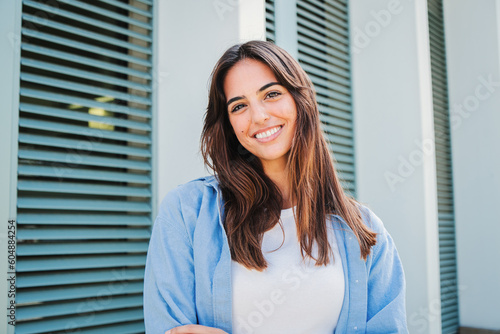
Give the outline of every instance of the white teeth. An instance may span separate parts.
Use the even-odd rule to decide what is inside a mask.
[[[255,137],[259,139],[266,138],[270,136],[275,133],[281,129],[281,126],[279,126],[272,129],[262,133],[257,134]]]

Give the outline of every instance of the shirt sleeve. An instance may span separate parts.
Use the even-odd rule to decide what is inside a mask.
[[[194,272],[192,242],[188,234],[183,220],[179,197],[173,190],[165,198],[160,206],[160,210],[153,227],[147,257],[144,282],[144,314],[146,333],[151,334],[163,333],[170,329],[181,325],[198,323],[195,308],[195,295]]]
[[[368,296],[366,333],[408,333],[406,317],[405,292],[405,279],[402,264],[395,245],[392,238],[383,225],[382,221],[373,212],[369,212],[370,216],[370,221],[374,231],[378,233],[377,238],[377,243],[372,249],[372,260],[368,275]]]

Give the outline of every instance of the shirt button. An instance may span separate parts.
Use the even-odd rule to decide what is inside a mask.
[[[355,279],[355,283],[358,283],[360,281],[356,280]]]
[[[352,237],[349,237],[349,240],[352,240]]]
[[[355,325],[354,330],[357,330],[357,326],[356,327]]]

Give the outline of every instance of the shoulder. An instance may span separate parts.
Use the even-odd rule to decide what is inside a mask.
[[[216,176],[211,175],[197,178],[177,186],[171,190],[164,196],[159,209],[159,216],[166,215],[168,211],[182,211],[184,207],[189,207],[198,206],[202,201],[208,197],[216,199],[218,183]]]
[[[362,219],[366,226],[370,228],[373,231],[377,233],[385,233],[387,232],[384,225],[382,221],[371,209],[366,206],[362,204],[358,203],[358,207],[360,211]]]
[[[174,188],[167,193],[164,197],[162,201],[162,205],[167,204],[171,202],[178,202],[181,200],[190,200],[195,201],[204,195],[208,187],[214,189],[218,184],[217,180],[215,176],[204,176],[179,185]]]
[[[362,220],[365,225],[374,232],[379,233],[385,233],[386,231],[384,225],[382,221],[371,209],[364,205],[356,201],[356,205],[361,215]],[[346,222],[344,218],[339,215],[335,214],[332,216],[336,218],[339,224],[352,233],[350,226]]]

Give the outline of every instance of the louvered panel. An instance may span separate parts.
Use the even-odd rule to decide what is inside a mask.
[[[151,139],[147,136],[133,134],[126,132],[109,131],[98,129],[93,129],[88,127],[76,126],[65,123],[60,123],[37,120],[32,119],[20,118],[19,121],[19,126],[22,127],[53,132],[58,132],[67,133],[84,136],[100,138],[98,137],[122,141],[127,141],[147,144],[151,144]]]
[[[22,34],[30,38],[34,38],[46,41],[47,42],[60,44],[62,46],[73,48],[82,51],[89,51],[95,54],[112,58],[119,60],[127,61],[141,65],[149,66],[152,64],[149,62],[135,57],[122,54],[118,52],[107,50],[109,49],[94,46],[91,44],[79,42],[73,40],[68,38],[62,38],[52,34],[42,33],[42,32],[29,29],[22,29]]]
[[[458,299],[455,234],[452,175],[450,130],[449,110],[447,92],[446,55],[444,35],[443,20],[442,0],[428,0],[428,10],[430,45],[430,58],[431,62],[434,116],[436,166],[439,231],[441,297],[441,313],[442,333],[458,333],[459,320],[458,309]]]
[[[128,27],[118,24],[118,22],[109,23],[99,19],[94,19],[94,15],[85,12],[85,14],[81,14],[73,9],[70,5],[66,11],[58,2],[58,7],[46,5],[41,2],[29,0],[23,0],[23,5],[42,11],[49,17],[54,16],[58,16],[85,24],[86,25],[90,25],[108,30],[108,31],[139,39],[148,42],[152,42],[151,37],[146,34],[138,33]]]
[[[127,266],[138,266],[143,265],[147,255],[130,255],[112,256],[108,255],[104,256],[75,256],[53,257],[35,258],[31,257],[27,257],[18,263],[18,272],[44,271],[57,270],[74,270],[94,268],[111,268]]]
[[[141,321],[123,322],[118,325],[100,326],[96,328],[85,328],[79,331],[80,334],[114,334],[118,333],[123,334],[128,334],[143,333],[145,330],[144,322],[141,318]]]
[[[58,197],[59,198],[22,197],[18,201],[18,208],[52,210],[101,211],[106,211],[149,212],[151,208],[149,204],[143,202],[121,201],[99,200],[92,200],[70,199]]]
[[[105,103],[100,102],[86,98],[81,98],[77,96],[67,95],[55,93],[48,93],[45,91],[26,88],[20,88],[20,96],[23,97],[44,100],[39,103],[49,103],[51,102],[69,105],[72,107],[85,107],[98,109],[102,109],[109,112],[115,112],[147,118],[151,116],[150,112],[136,108],[126,107],[117,104]]]
[[[23,0],[21,54],[18,166],[18,184],[17,313],[16,333],[61,333],[69,331],[83,333],[143,333],[142,292],[144,268],[152,218],[152,139],[152,43],[153,38],[152,2],[145,0],[104,0],[100,1],[68,0],[51,1]]]
[[[322,127],[336,162],[336,166],[345,189],[355,197],[354,149],[350,73],[349,51],[348,10],[346,2],[334,0],[321,1],[309,0],[297,0],[297,9],[299,61],[304,69],[309,75],[315,87],[317,94],[317,99],[321,115]]]
[[[105,166],[119,168],[125,168],[143,170],[150,170],[151,166],[145,161],[137,161],[128,159],[120,159],[100,157],[79,155],[70,155],[63,153],[39,150],[35,150],[21,149],[18,154],[19,158],[26,159],[49,161],[64,163],[76,163],[84,165],[101,166]]]
[[[46,62],[23,58],[21,61],[21,65],[27,66],[39,69],[58,73],[91,80],[101,82],[108,83],[113,85],[127,87],[147,92],[151,92],[150,86],[135,83],[131,81],[121,79],[110,76],[102,75],[93,73],[88,71],[84,71],[65,66],[61,66],[53,64]],[[149,104],[150,101],[145,101]]]
[[[61,255],[68,254],[66,255],[91,254],[100,254],[136,252],[147,252],[148,242],[132,242],[128,241],[126,242],[105,242],[95,243],[97,242],[90,243],[86,242],[68,243],[57,243],[37,245],[38,244],[28,244],[20,245],[17,249],[18,255],[23,256]]]
[[[19,138],[19,142],[25,144],[39,145],[69,149],[71,154],[87,154],[87,152],[100,152],[121,155],[131,155],[141,157],[150,157],[151,153],[149,149],[144,149],[136,147],[110,144],[72,139],[59,138],[41,135],[20,133]]]
[[[149,184],[151,181],[150,176],[146,175],[136,174],[128,172],[113,172],[97,170],[78,169],[69,167],[67,168],[63,168],[56,166],[42,166],[20,165],[18,167],[18,172],[19,176],[34,176],[38,177],[43,176],[57,178],[66,178],[105,181],[119,182],[142,183]]]
[[[120,74],[126,74],[144,79],[151,79],[151,74],[148,72],[143,72],[127,67],[118,65],[104,61],[95,60],[95,59],[57,50],[46,48],[42,46],[33,45],[28,43],[21,45],[22,51],[31,52],[36,54],[39,56],[46,56],[56,58],[54,59],[69,61],[83,67],[89,66],[116,72]]]
[[[42,289],[26,289],[26,293],[20,296],[18,303],[29,304],[57,301],[60,300],[72,301],[71,300],[82,298],[90,298],[98,296],[98,293],[109,290],[109,283],[104,282],[100,284],[95,284],[73,285],[53,287],[45,287]],[[133,281],[132,282],[122,281],[123,287],[119,289],[115,289],[109,292],[108,297],[112,297],[118,295],[138,293],[142,292],[144,283],[140,281],[137,282]],[[119,284],[121,283],[114,282],[111,284]]]
[[[143,226],[150,226],[152,222],[151,216],[147,215],[108,214],[104,213],[94,214],[85,212],[85,214],[77,213],[67,214],[69,213],[56,213],[39,212],[35,213],[18,213],[17,225],[97,225],[102,226],[106,225]]]
[[[61,23],[46,19],[41,19],[36,16],[25,14],[23,14],[22,17],[25,21],[28,21],[38,25],[46,26],[63,31],[64,31],[87,38],[91,38],[95,40],[105,42],[109,44],[126,48],[148,54],[151,54],[151,50],[147,48],[115,38],[111,38],[105,35],[88,31],[89,30],[80,29],[73,26]]]
[[[112,97],[120,100],[144,104],[149,105],[151,102],[149,98],[145,98],[108,89],[104,89],[92,86],[92,85],[75,84],[70,81],[54,79],[42,76],[34,75],[25,73],[21,73],[21,80],[28,82],[35,83],[42,85],[47,86],[74,91],[79,93],[90,94],[101,96]]]
[[[143,313],[142,308],[123,309],[118,311],[98,312],[92,312],[89,314],[85,314],[77,316],[69,316],[63,321],[57,318],[56,319],[38,320],[38,324],[36,325],[32,323],[20,323],[24,325],[16,325],[16,333],[46,333],[44,332],[56,333],[59,331],[68,332],[68,325],[76,327],[73,328],[94,326],[106,324],[124,322],[134,320],[138,320],[143,318]]]
[[[133,121],[111,117],[97,116],[86,113],[55,108],[48,107],[26,103],[20,103],[20,111],[30,113],[53,117],[56,118],[63,118],[67,120],[70,120],[99,123],[127,128],[131,129],[149,131],[151,130],[151,125],[147,123]]]
[[[81,300],[73,302],[69,302],[30,306],[17,313],[15,317],[19,320],[22,320],[31,318],[35,315],[44,316],[56,316],[67,315],[78,312],[83,313],[95,311],[99,311],[117,309],[127,307],[138,307],[142,306],[142,295],[134,295],[132,296],[123,296],[117,297],[108,302],[102,303],[97,303],[93,302],[83,303]]]
[[[275,11],[274,0],[266,0],[265,4],[266,30],[266,40],[268,41],[275,42],[276,35],[275,34]]]
[[[144,277],[144,270],[141,268],[120,268],[122,269],[112,271],[105,269],[90,270],[70,271],[56,271],[44,272],[26,273],[16,281],[18,288],[23,288],[46,287],[72,284],[91,283],[112,283],[124,280],[142,280]]]
[[[100,185],[81,183],[73,183],[67,182],[63,183],[59,182],[19,180],[18,184],[18,190],[37,192],[67,193],[72,194],[89,194],[106,195],[142,197],[150,197],[151,193],[148,188],[138,187],[130,187],[116,186]]]
[[[52,240],[91,240],[130,239],[145,239],[149,238],[150,234],[149,230],[141,228],[130,228],[126,227],[122,228],[108,228],[86,227],[77,228],[71,227],[40,227],[36,229],[30,229],[28,228],[20,230],[18,240]]]

